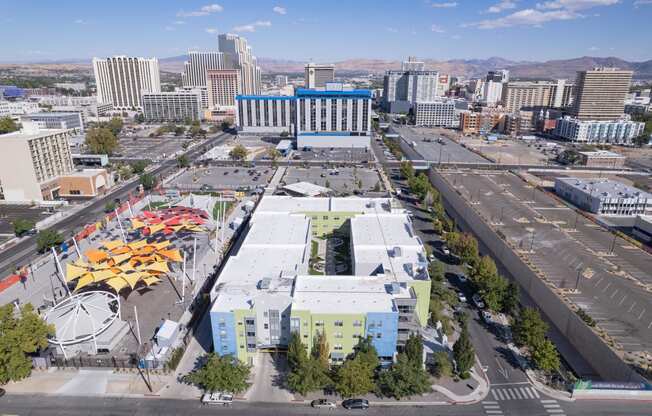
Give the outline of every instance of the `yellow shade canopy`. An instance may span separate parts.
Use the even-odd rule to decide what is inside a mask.
[[[116,294],[117,293],[124,288],[128,286],[128,284],[123,278],[119,277],[115,277],[111,279],[106,281],[107,286],[108,285],[115,290]]]
[[[183,260],[179,251],[180,250],[161,250],[157,253],[171,261],[180,262]]]
[[[143,240],[145,239],[134,242],[128,244],[128,247],[132,249],[132,250],[136,250],[143,247],[147,245],[147,240]]]
[[[113,256],[112,258],[114,262],[115,265],[119,265],[131,258],[133,256],[129,253],[125,253],[127,254],[122,254]]]
[[[134,269],[133,265],[131,263],[127,262],[118,266],[119,269],[123,272],[133,271]]]
[[[116,276],[116,273],[109,269],[105,269],[107,270],[101,270],[92,272],[93,277],[95,282],[99,282],[105,280],[110,279]]]
[[[150,226],[150,234],[154,234],[166,228],[166,225],[162,223],[158,224],[155,224]]]
[[[91,263],[96,263],[96,264],[104,261],[108,259],[108,254],[102,251],[95,249],[91,249],[89,250],[88,250],[84,253]]]
[[[144,279],[142,280],[148,285],[146,286],[150,286],[153,284],[159,283],[160,281],[160,279],[156,277],[152,276]]]
[[[112,240],[114,241],[109,241],[103,242],[103,246],[108,250],[113,250],[118,248],[124,246],[124,243],[120,240]]]
[[[118,275],[127,282],[131,288],[133,290],[139,280],[140,280],[144,277],[148,277],[149,275],[145,273],[138,272],[134,272],[136,273],[124,274]]]
[[[143,269],[144,270],[152,271],[156,271],[164,273],[169,273],[170,271],[166,262],[157,262],[145,266]]]
[[[117,255],[119,255],[127,253],[131,253],[131,248],[127,246],[122,246],[111,250],[112,254]]]
[[[74,291],[77,291],[82,288],[94,282],[93,276],[91,273],[87,273],[78,280],[75,288]]]
[[[88,271],[87,268],[85,268],[78,266],[73,263],[67,263],[66,266],[66,282],[69,282],[78,278],[89,272]]]
[[[135,230],[145,227],[146,225],[145,223],[141,221],[136,219],[132,219],[131,222],[132,228]]]
[[[157,243],[151,245],[157,250],[161,250],[165,248],[171,244],[169,240],[164,240],[164,241]]]

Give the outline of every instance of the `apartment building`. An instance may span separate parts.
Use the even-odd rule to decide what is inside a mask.
[[[455,102],[451,100],[438,100],[440,101],[426,102],[417,102],[414,107],[415,126],[431,126],[454,127],[456,123],[456,109]]]
[[[575,98],[570,114],[575,118],[581,121],[610,121],[619,119],[624,114],[624,104],[630,87],[633,71],[602,67],[577,73]]]
[[[92,62],[97,90],[97,103],[111,103],[116,110],[142,110],[142,92],[161,92],[159,66],[157,58],[145,58],[120,56],[105,58],[93,58]]]
[[[629,146],[634,138],[639,136],[644,133],[645,123],[632,121],[625,117],[611,121],[607,120],[600,121],[596,120],[582,120],[575,118],[566,116],[557,120],[553,134],[563,139],[575,142],[610,144],[624,145]]]
[[[203,119],[201,96],[201,92],[197,89],[193,90],[178,90],[173,92],[143,93],[142,97],[143,103],[143,115],[148,122],[182,122],[186,120],[199,121]]]
[[[241,93],[241,87],[240,70],[234,69],[210,69],[206,71],[208,99],[208,105],[210,109],[221,107],[232,107],[236,105],[236,96]]]
[[[543,81],[527,81],[509,82],[503,86],[501,102],[504,108],[507,112],[515,112],[527,107],[544,108],[555,108],[568,107],[572,102],[572,96],[574,85],[566,83],[566,80],[559,80],[555,82]]]

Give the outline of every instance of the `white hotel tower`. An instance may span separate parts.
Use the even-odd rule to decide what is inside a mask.
[[[92,58],[93,67],[97,89],[97,103],[112,103],[114,108],[120,110],[142,109],[141,92],[157,92],[161,91],[158,59],[154,58],[145,58],[120,56],[105,58]]]

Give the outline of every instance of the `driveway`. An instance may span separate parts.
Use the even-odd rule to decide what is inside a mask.
[[[284,354],[263,353],[258,352],[254,368],[252,369],[253,377],[252,385],[245,395],[246,399],[253,402],[288,402],[293,400],[293,395],[282,387],[283,380],[287,371],[287,360]]]

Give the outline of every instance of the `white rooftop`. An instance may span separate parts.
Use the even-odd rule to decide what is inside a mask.
[[[557,178],[556,180],[565,183],[581,192],[592,196],[596,198],[624,198],[646,200],[652,200],[652,195],[637,188],[615,181],[608,179],[594,179],[570,178]]]
[[[313,197],[321,195],[326,195],[331,192],[330,188],[323,187],[309,182],[298,182],[290,184],[284,186],[283,189],[291,192],[305,196]]]

